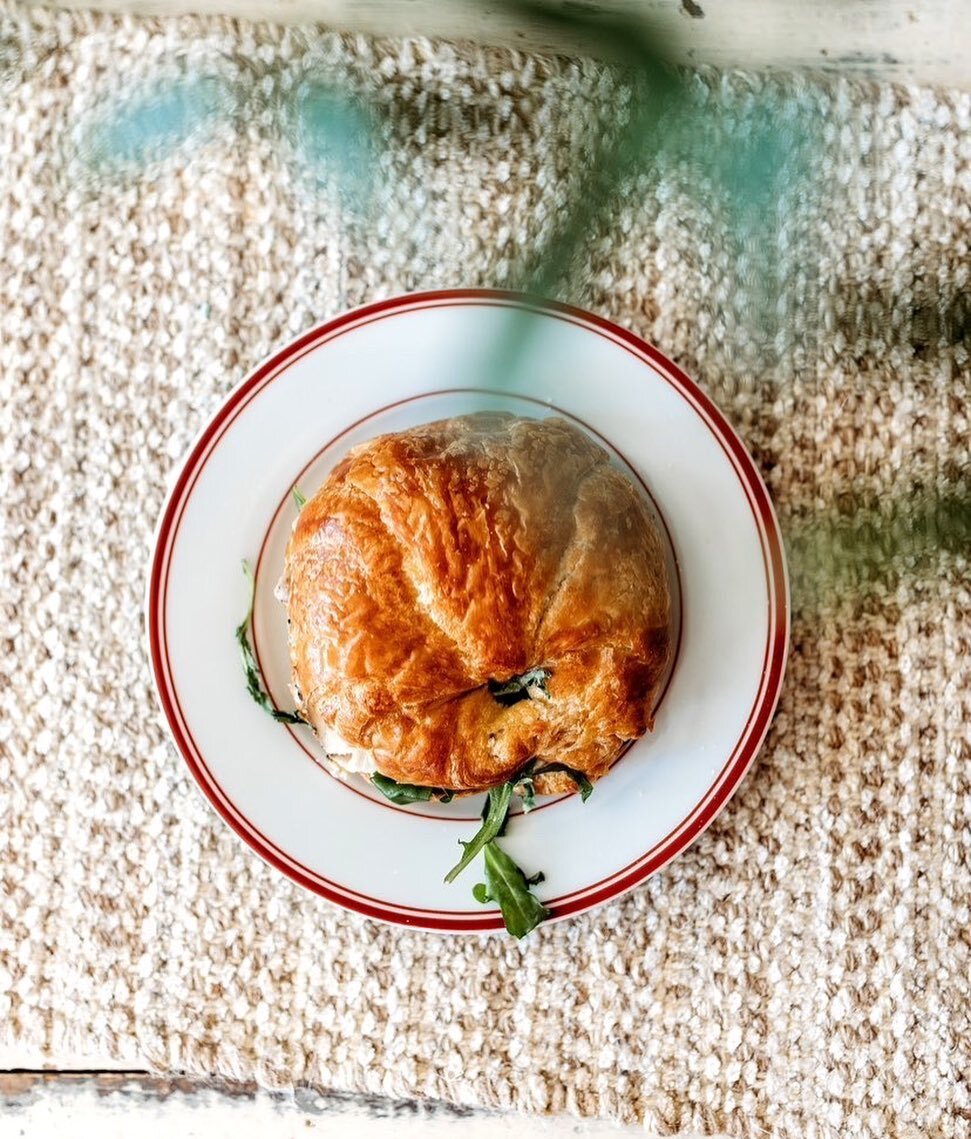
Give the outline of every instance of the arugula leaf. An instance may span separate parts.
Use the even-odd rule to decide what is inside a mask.
[[[255,596],[255,580],[249,563],[244,560],[241,565],[249,586],[249,604],[243,620],[235,629],[235,637],[239,646],[248,691],[253,700],[276,721],[291,724],[307,723],[297,712],[285,712],[276,708],[264,688],[259,668],[249,640],[249,630],[251,626]]]
[[[528,879],[522,870],[493,840],[484,845],[486,884],[482,889],[474,888],[473,893],[477,900],[495,900],[499,905],[507,931],[519,940],[550,916],[550,911],[530,892],[529,885],[538,880],[536,875]]]
[[[548,773],[561,772],[569,776],[576,786],[583,802],[587,801],[594,789],[592,783],[583,772],[561,763],[553,763],[530,771],[529,776],[530,781],[540,775]]]
[[[489,793],[487,793],[482,809],[479,816],[484,820],[488,819],[491,806],[491,802]],[[495,837],[500,837],[504,835],[507,829],[509,816],[507,811],[506,817],[502,822],[497,832]],[[512,780],[511,785],[515,782]]]
[[[477,883],[472,889],[473,897],[479,902],[484,904],[496,899],[494,899],[485,883]],[[545,874],[541,870],[531,876],[525,877],[525,881],[528,886],[539,884],[545,881]]]
[[[306,504],[307,499],[296,485],[294,485],[291,490],[292,496],[298,511]]]
[[[501,910],[506,928],[514,937],[522,938],[550,915],[549,911],[530,892],[530,887],[546,880],[542,871],[528,877],[500,847],[495,840],[505,830],[512,794],[520,794],[526,811],[535,807],[535,776],[545,771],[562,770],[570,774],[579,787],[584,798],[593,790],[584,774],[562,765],[551,765],[537,770],[533,760],[517,775],[499,787],[490,790],[483,812],[483,825],[469,843],[461,843],[465,849],[461,860],[447,875],[445,881],[452,882],[480,851],[484,851],[486,883],[476,883],[472,890],[473,897],[482,905],[494,900]]]
[[[488,686],[490,693],[497,702],[505,706],[510,706],[522,700],[530,698],[529,688],[539,688],[545,696],[549,696],[545,681],[550,677],[550,672],[543,668],[536,668],[511,678],[506,682],[489,681]]]
[[[490,790],[483,825],[468,843],[459,840],[465,851],[460,860],[446,875],[444,881],[450,883],[468,866],[478,853],[502,831],[507,817],[513,789],[512,781]]]
[[[434,797],[438,802],[447,803],[454,797],[454,792],[443,789],[400,783],[376,771],[370,774],[370,780],[373,786],[391,802],[401,806],[417,802],[428,801]]]
[[[386,798],[393,803],[401,805],[431,800],[433,788],[400,783],[375,771],[370,776],[371,784]]]

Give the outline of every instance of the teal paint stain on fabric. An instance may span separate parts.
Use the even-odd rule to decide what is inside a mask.
[[[309,81],[296,92],[292,105],[298,158],[309,172],[321,179],[332,183],[343,203],[359,209],[370,199],[377,164],[373,117],[368,108],[351,94],[317,81]]]
[[[783,122],[772,106],[768,105],[726,124],[726,144],[720,152],[718,165],[725,190],[739,210],[754,209],[761,211],[772,207],[787,187],[791,187],[807,177],[809,170],[808,153],[813,147],[813,132],[809,121]]]
[[[174,81],[140,90],[119,101],[87,130],[80,146],[87,166],[112,168],[138,166],[163,158],[211,125],[212,121],[231,105],[231,97],[226,84],[212,76]]]

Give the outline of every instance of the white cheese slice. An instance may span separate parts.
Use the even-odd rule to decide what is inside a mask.
[[[320,736],[320,741],[329,758],[338,766],[348,773],[360,773],[369,774],[375,770],[372,750],[352,746],[348,743],[333,729],[326,726]]]

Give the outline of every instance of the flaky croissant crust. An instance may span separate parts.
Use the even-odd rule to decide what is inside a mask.
[[[285,572],[293,677],[304,715],[319,734],[328,726],[353,746],[373,750],[375,769],[400,782],[465,791],[481,790],[505,782],[531,760],[566,764],[595,780],[607,771],[625,744],[652,727],[652,713],[671,653],[671,604],[663,550],[654,522],[629,479],[609,465],[606,451],[562,419],[535,420],[485,412],[441,421],[372,440],[353,449],[302,508],[289,541]],[[508,706],[498,703],[488,687],[536,668],[547,669],[546,690]],[[569,776],[549,773],[536,782],[541,792],[574,790]]]

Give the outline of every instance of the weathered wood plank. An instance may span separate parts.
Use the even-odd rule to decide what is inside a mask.
[[[169,1099],[214,1096],[231,1101],[265,1099],[270,1102],[316,1112],[338,1113],[352,1111],[373,1116],[422,1115],[467,1118],[474,1115],[489,1116],[489,1112],[477,1112],[472,1109],[439,1101],[400,1100],[379,1096],[322,1090],[299,1086],[293,1093],[274,1093],[265,1091],[254,1081],[241,1082],[222,1079],[198,1079],[177,1075],[157,1076],[146,1071],[32,1070],[24,1069],[0,1072],[0,1105],[8,1105],[43,1094],[52,1094],[65,1098],[76,1092],[92,1092],[98,1097],[123,1096],[126,1102],[161,1102]]]
[[[25,1070],[0,1072],[0,1135],[15,1134],[27,1139],[59,1139],[63,1135],[96,1135],[101,1139],[170,1139],[173,1134],[185,1139],[285,1139],[314,1134],[352,1139],[489,1139],[501,1134],[504,1139],[616,1139],[641,1133],[606,1123],[562,1118],[533,1119],[482,1112],[434,1101],[400,1100],[298,1089],[290,1094],[265,1092],[252,1083],[189,1080],[179,1077],[154,1077],[146,1072],[47,1072]]]
[[[967,0],[816,0],[634,0],[553,0],[552,7],[596,17],[618,12],[639,17],[670,45],[673,56],[683,62],[709,62],[720,66],[835,69],[908,82],[971,87],[971,38]],[[408,4],[395,0],[63,0],[64,5],[136,13],[169,14],[189,12],[218,13],[290,23],[320,22],[336,28],[390,34],[421,34],[580,54],[590,53],[591,45],[580,30],[552,32],[549,25],[503,4],[484,4],[477,0],[411,0]],[[51,0],[27,0],[37,5]]]
[[[155,1076],[146,1071],[102,1071],[80,1070],[75,1071],[47,1070],[43,1071],[23,1069],[0,1072],[0,1103],[4,1104],[53,1089],[64,1092],[78,1088],[92,1089],[101,1096],[120,1092],[152,1099],[164,1099],[179,1093],[189,1095],[208,1089],[233,1098],[254,1096],[259,1089],[255,1082],[201,1081],[179,1076]]]

